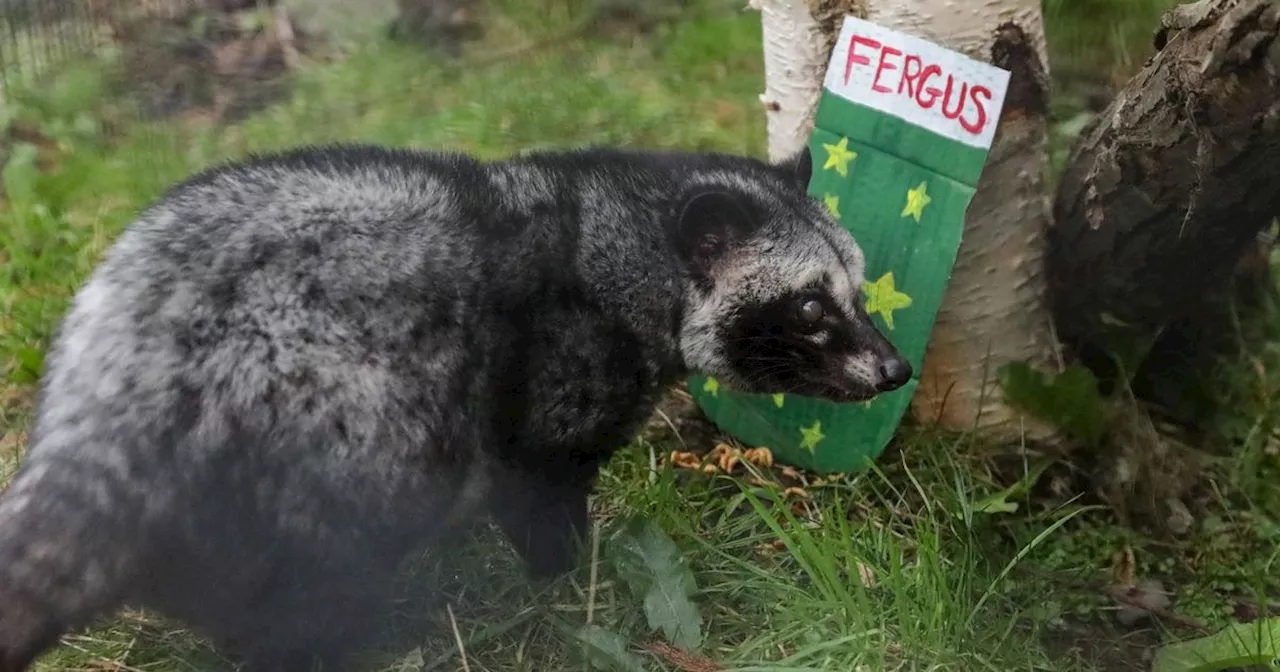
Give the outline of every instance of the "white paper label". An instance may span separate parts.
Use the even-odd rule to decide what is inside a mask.
[[[880,111],[964,144],[984,149],[990,148],[1005,98],[1010,75],[1008,71],[976,60],[936,44],[853,17],[847,17],[829,62],[824,86],[828,91],[845,99]]]

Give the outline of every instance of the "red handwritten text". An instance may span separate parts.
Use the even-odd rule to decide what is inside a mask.
[[[941,65],[926,62],[922,56],[910,53],[865,36],[854,35],[850,41],[846,59],[844,81],[847,86],[855,66],[874,67],[871,89],[877,93],[900,95],[912,100],[923,110],[934,110],[936,105],[945,118],[955,121],[967,132],[974,135],[981,134],[990,119],[987,105],[992,99],[993,93],[985,86],[964,81],[956,74],[945,72]]]

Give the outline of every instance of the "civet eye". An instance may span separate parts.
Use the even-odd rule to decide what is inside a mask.
[[[820,302],[814,299],[807,299],[800,304],[798,310],[798,315],[801,321],[811,324],[820,321],[824,315],[824,310]]]

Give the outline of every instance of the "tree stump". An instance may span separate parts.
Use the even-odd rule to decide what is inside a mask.
[[[1078,139],[1059,187],[1049,239],[1049,281],[1056,326],[1062,340],[1085,358],[1107,352],[1128,366],[1134,368],[1166,325],[1203,310],[1205,300],[1227,286],[1239,261],[1280,209],[1280,90],[1280,41],[1276,40],[1280,19],[1280,0],[1204,0],[1176,7],[1164,16],[1156,38],[1157,53]]]

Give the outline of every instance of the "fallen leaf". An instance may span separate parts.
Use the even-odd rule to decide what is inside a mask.
[[[1124,549],[1115,553],[1113,557],[1113,566],[1112,570],[1115,584],[1126,590],[1136,586],[1136,559],[1132,546],[1126,545]]]
[[[1184,536],[1190,532],[1194,526],[1195,522],[1195,518],[1184,503],[1179,498],[1169,498],[1166,502],[1168,513],[1166,520],[1166,527],[1174,534],[1180,536]]]
[[[877,578],[873,569],[866,565],[860,562],[856,563],[856,568],[862,585],[866,588],[870,588],[875,586],[877,582]]]
[[[1164,613],[1173,603],[1159,580],[1148,579],[1125,591],[1126,601],[1117,606],[1116,617],[1124,626],[1131,626],[1142,620],[1150,617],[1152,613]]]
[[[1152,672],[1211,672],[1229,669],[1268,668],[1275,669],[1280,666],[1280,619],[1273,618],[1263,621],[1235,625],[1209,636],[1167,645],[1157,651],[1152,666]]]

